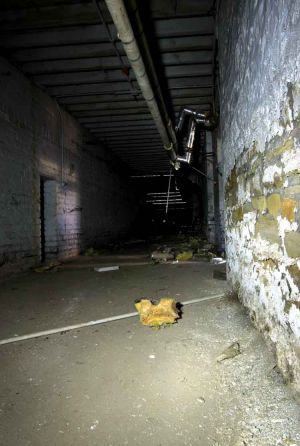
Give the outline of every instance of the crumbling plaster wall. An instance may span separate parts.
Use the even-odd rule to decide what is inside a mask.
[[[54,193],[50,200],[46,200],[51,209],[51,219],[45,227],[47,244],[46,249],[46,258],[63,258],[78,254],[83,247],[107,242],[126,233],[136,215],[136,198],[126,176],[126,171],[106,149],[95,143],[87,132],[65,111],[59,107],[57,103],[29,81],[25,76],[5,60],[0,58],[0,273],[26,268],[40,262],[41,250],[40,188],[40,177],[52,180]]]
[[[300,392],[300,298],[299,294],[300,274],[300,18],[300,4],[298,0],[223,0],[220,7],[218,24],[220,75],[221,123],[222,148],[224,152],[224,177],[226,212],[226,248],[228,260],[228,275],[233,287],[237,290],[240,298],[249,309],[254,323],[271,339],[276,350],[279,366],[285,378]]]

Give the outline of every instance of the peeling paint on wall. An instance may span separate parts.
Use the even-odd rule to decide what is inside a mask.
[[[253,322],[272,341],[276,351],[278,364],[285,378],[300,393],[300,206],[300,58],[298,50],[300,43],[300,10],[297,2],[290,0],[283,2],[264,0],[260,2],[239,2],[226,0],[222,4],[219,21],[220,46],[222,142],[225,162],[224,171],[226,210],[226,246],[228,261],[228,275],[232,285],[249,311]],[[233,60],[233,64],[225,63],[228,59]]]

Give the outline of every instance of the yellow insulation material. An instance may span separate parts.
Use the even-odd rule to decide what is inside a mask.
[[[135,303],[135,307],[140,315],[140,320],[142,324],[147,326],[158,327],[167,324],[171,324],[175,323],[177,318],[179,317],[178,312],[176,306],[176,300],[169,298],[162,298],[158,304],[153,304],[149,299],[143,299]]]
[[[177,253],[176,260],[181,261],[187,261],[192,259],[193,257],[193,252],[191,251],[184,251],[182,252],[178,254]]]

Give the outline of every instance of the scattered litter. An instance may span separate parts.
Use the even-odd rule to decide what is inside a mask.
[[[37,267],[32,268],[34,272],[38,273],[42,273],[52,271],[56,271],[58,266],[62,264],[59,262],[52,262],[50,263],[45,265],[41,265]]]
[[[169,260],[174,260],[175,253],[174,252],[172,248],[164,246],[160,246],[162,247],[158,247],[155,251],[153,251],[151,255],[151,259],[157,262],[166,262]]]
[[[152,355],[149,355],[149,359],[155,359],[156,356],[154,354],[150,354]]]
[[[118,270],[121,268],[118,266],[110,266],[108,267],[96,267],[93,269],[97,272],[104,272]]]
[[[197,398],[197,402],[201,403],[201,404],[205,403],[205,398],[201,396]]]
[[[179,261],[187,261],[192,259],[193,257],[193,252],[191,251],[184,251],[182,252],[178,254],[177,253],[176,260]]]
[[[222,264],[226,263],[226,260],[221,257],[213,257],[210,262],[212,264]]]
[[[216,253],[212,252],[215,246],[200,237],[182,236],[177,236],[176,239],[170,240],[168,244],[157,246],[156,247],[151,256],[152,260],[156,263],[171,261],[175,259],[179,261],[186,261],[194,259],[208,260],[209,261],[212,257],[216,257]]]
[[[92,430],[92,431],[96,429],[96,428],[99,423],[99,421],[97,420],[90,426],[90,430]]]
[[[241,354],[240,345],[238,342],[235,342],[232,344],[222,352],[222,354],[217,357],[217,362],[221,362],[227,359],[231,359],[240,354]]]
[[[135,303],[135,306],[140,316],[140,320],[143,325],[154,327],[159,327],[163,325],[171,324],[175,323],[179,316],[176,306],[176,300],[169,298],[162,298],[158,304],[153,304],[149,299],[143,299]]]

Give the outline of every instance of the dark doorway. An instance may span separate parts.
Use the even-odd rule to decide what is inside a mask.
[[[58,247],[57,246],[58,241],[57,238],[57,187],[58,183],[52,179],[41,177],[40,180],[40,242],[41,251],[40,249],[41,263],[57,256]]]

